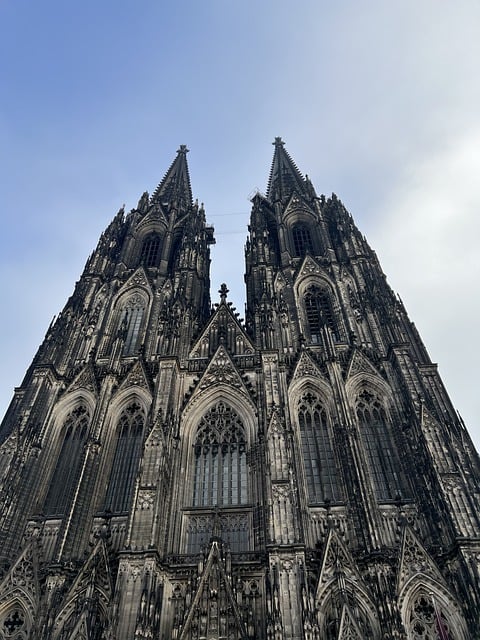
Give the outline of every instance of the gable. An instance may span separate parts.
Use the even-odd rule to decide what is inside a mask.
[[[202,332],[196,341],[190,353],[190,358],[206,358],[212,355],[222,345],[231,355],[236,356],[254,354],[254,346],[246,334],[245,331],[238,318],[239,314],[234,311],[236,310],[227,304],[220,304],[210,319]]]

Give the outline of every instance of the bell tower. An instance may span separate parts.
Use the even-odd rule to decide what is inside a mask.
[[[0,637],[9,640],[132,640],[226,640],[469,640],[480,636],[480,460],[404,305],[390,287],[375,254],[339,198],[318,195],[309,179],[300,172],[281,139],[276,137],[267,193],[254,195],[245,251],[246,322],[229,301],[227,284],[221,284],[218,301],[210,306],[209,251],[214,238],[203,208],[193,199],[184,144],[151,197],[146,191],[129,214],[122,207],[102,235],[62,312],[51,323],[0,428]]]

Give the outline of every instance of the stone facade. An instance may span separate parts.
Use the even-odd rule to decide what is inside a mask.
[[[247,302],[245,322],[228,301],[228,289],[222,285],[218,304],[210,306],[209,247],[215,240],[202,207],[193,201],[184,146],[151,198],[146,192],[130,214],[120,210],[101,237],[70,299],[50,328],[10,406],[1,428],[0,637],[7,639],[162,639],[351,640],[355,639],[468,640],[480,637],[480,563],[479,458],[400,299],[390,289],[375,255],[339,199],[319,197],[277,138],[266,195],[254,195],[245,253]]]

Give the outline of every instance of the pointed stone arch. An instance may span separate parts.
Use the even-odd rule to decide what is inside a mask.
[[[94,414],[96,400],[91,392],[84,389],[78,389],[61,400],[57,405],[43,438],[44,446],[42,453],[42,463],[44,471],[41,475],[43,485],[39,493],[39,505],[43,505],[42,509],[48,511],[47,515],[65,515],[65,513],[55,514],[51,511],[63,505],[62,510],[68,509],[68,502],[72,497],[85,453],[84,448],[91,431],[91,421]]]
[[[410,526],[405,525],[402,537],[397,580],[398,606],[402,621],[407,633],[408,640],[437,640],[438,625],[443,625],[448,634],[449,640],[467,640],[469,637],[459,604],[447,586],[445,580],[436,563],[424,547],[419,539]]]
[[[67,416],[74,410],[80,406],[84,406],[91,418],[94,413],[97,401],[97,398],[91,390],[84,387],[78,387],[67,393],[57,402],[48,420],[46,420],[41,434],[41,438],[45,448],[48,449],[53,440],[57,437],[62,427]]]
[[[144,333],[146,327],[153,298],[153,294],[151,285],[143,267],[139,267],[121,287],[117,292],[112,302],[110,318],[100,350],[102,356],[108,355],[116,339],[120,337],[124,340],[123,355],[133,355],[140,344],[140,338]]]
[[[399,596],[399,606],[402,622],[407,634],[407,640],[436,640],[440,637],[446,637],[450,640],[469,640],[471,636],[468,631],[459,605],[446,588],[425,574],[417,574]],[[440,636],[440,628],[444,635]]]
[[[93,627],[101,626],[107,629],[109,622],[111,599],[113,594],[111,573],[108,561],[108,556],[104,542],[100,539],[92,550],[86,561],[70,587],[64,599],[63,604],[55,620],[52,633],[52,640],[62,637],[67,630],[71,639],[79,637],[88,640]],[[87,619],[86,612],[90,614]]]
[[[332,388],[323,375],[315,376],[314,362],[304,354],[305,375],[294,380],[289,389],[289,400],[290,420],[293,427],[293,442],[298,454],[294,456],[299,477],[303,480],[302,484],[306,501],[311,505],[328,503],[344,503],[344,486],[339,448],[334,425],[335,408]]]
[[[346,391],[352,411],[352,417],[357,426],[359,438],[356,444],[359,455],[365,462],[373,494],[378,502],[391,502],[400,497],[408,496],[410,492],[400,456],[402,433],[398,428],[399,422],[391,387],[381,378],[368,371],[364,371],[350,377],[345,384]]]
[[[4,578],[0,583],[0,639],[25,640],[31,637],[32,632],[38,619],[38,612],[40,593],[38,574],[38,555],[39,551],[36,539],[31,539],[25,548],[13,564]]]
[[[325,404],[333,408],[333,391],[330,382],[313,358],[309,355],[307,351],[303,351],[294,369],[291,381],[288,389],[289,403],[292,407],[304,391],[308,387],[320,395]]]
[[[193,637],[190,630],[193,626],[201,633],[200,637],[213,638],[228,638],[232,640],[247,640],[248,636],[244,624],[235,593],[232,588],[232,581],[226,570],[225,563],[218,540],[213,540],[202,572],[199,576],[198,585],[179,631],[178,636],[179,640],[188,640]]]
[[[28,640],[31,636],[32,629],[34,628],[34,620],[29,612],[27,604],[23,598],[15,597],[4,605],[0,605],[0,640]]]
[[[378,619],[378,615],[371,596],[362,578],[359,570],[352,556],[335,530],[331,529],[327,537],[323,551],[320,572],[316,592],[316,598],[320,636],[326,640],[334,640],[359,639],[380,640],[381,636]]]
[[[136,479],[140,467],[147,435],[150,410],[152,399],[149,391],[142,386],[135,386],[122,387],[112,399],[104,423],[102,440],[104,444],[99,479],[99,491],[102,498],[102,506],[115,513],[121,513],[126,510],[125,505],[132,503]]]
[[[257,432],[255,408],[252,402],[240,389],[221,384],[203,390],[193,397],[183,412],[179,434],[180,447],[175,481],[178,487],[178,502],[184,509],[183,515],[177,511],[174,516],[176,520],[176,544],[190,553],[197,553],[217,528],[221,531],[222,539],[238,550],[248,550],[251,544],[251,509],[250,504],[254,502],[255,482],[248,472],[250,451]],[[204,491],[231,492],[232,498],[226,500],[226,504],[220,505],[220,498],[203,501],[195,500],[196,485],[205,487]],[[217,438],[208,436],[204,446],[197,440],[203,427],[215,429],[216,416],[230,430],[227,438],[220,432]],[[202,475],[202,469],[208,470]],[[220,506],[221,512],[217,513]]]
[[[335,286],[322,267],[311,257],[307,255],[302,263],[295,279],[294,292],[303,335],[311,345],[318,345],[322,343],[321,333],[323,328],[328,328],[334,340],[339,341],[346,334],[339,301]]]

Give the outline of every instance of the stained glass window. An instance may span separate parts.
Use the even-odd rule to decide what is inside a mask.
[[[194,446],[194,473],[193,506],[214,506],[239,505],[247,502],[247,484],[246,445],[243,425],[238,415],[225,403],[219,402],[204,415],[199,425]]]

